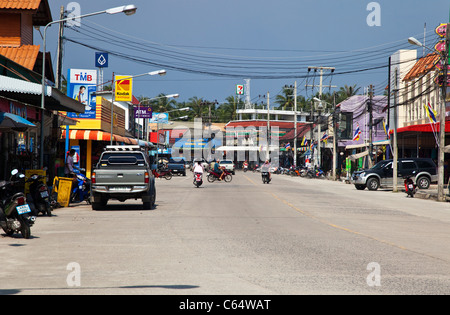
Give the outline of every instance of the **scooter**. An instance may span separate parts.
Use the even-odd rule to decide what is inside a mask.
[[[76,184],[73,188],[72,190],[70,202],[73,203],[77,203],[85,201],[89,204],[90,204],[90,193],[91,183],[89,179],[83,174],[81,173],[77,173],[76,176]],[[82,171],[86,171],[83,168]]]
[[[17,169],[14,169],[11,173],[10,181],[4,181],[0,182],[0,226],[9,237],[15,233],[20,232],[25,239],[29,239],[31,236],[31,227],[35,224],[36,217],[30,215],[32,212],[30,206],[27,204],[25,195],[18,187],[25,178],[25,175],[19,173]]]
[[[52,208],[50,202],[49,189],[41,180],[46,178],[41,175],[35,174],[28,178],[27,182],[31,183],[29,187],[30,194],[31,198],[29,198],[29,203],[31,208],[33,208],[35,216],[41,213],[50,217],[52,214]]]
[[[203,184],[203,178],[202,180],[203,174],[201,173],[195,173],[194,176],[193,184],[198,188]]]
[[[417,188],[413,181],[410,177],[406,177],[404,182],[405,188],[405,192],[407,193],[407,197],[410,196],[408,197],[414,198],[414,196],[416,192],[416,188]]]
[[[265,171],[262,171],[261,173],[263,184],[267,184],[265,183],[269,184],[271,180],[269,172]]]
[[[156,179],[157,178],[166,178],[164,179],[169,180],[171,179],[173,175],[171,171],[167,169],[162,169],[158,172],[157,170],[153,169],[152,172]]]

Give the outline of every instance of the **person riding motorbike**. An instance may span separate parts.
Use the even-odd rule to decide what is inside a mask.
[[[249,163],[248,165],[247,159],[243,164],[244,171],[245,173],[248,169]]]
[[[195,162],[193,170],[195,176],[195,174],[202,174],[202,176],[204,172],[204,168],[201,163],[201,162]]]
[[[271,181],[270,164],[269,160],[266,160],[264,164],[261,167],[261,173],[266,172],[267,172],[269,177],[269,181]]]
[[[219,176],[219,180],[221,181],[223,179],[224,173],[222,169],[219,164],[219,160],[216,160],[216,163],[214,163],[214,167],[213,169],[214,173],[218,174]]]

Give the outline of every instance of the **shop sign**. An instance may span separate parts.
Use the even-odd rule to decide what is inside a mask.
[[[126,102],[130,102],[132,101],[133,93],[132,94],[133,86],[133,79],[128,76],[116,76],[115,93],[115,100],[117,101]]]
[[[147,106],[137,106],[139,107],[134,107],[135,119],[151,119],[152,117],[152,108]]]

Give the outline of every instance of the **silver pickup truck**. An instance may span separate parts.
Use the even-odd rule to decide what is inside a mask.
[[[141,150],[139,146],[107,146],[105,151],[101,155],[100,159],[92,174],[91,183],[91,202],[93,210],[100,210],[106,206],[108,200],[113,199],[123,202],[129,199],[142,199],[144,209],[152,209],[155,203],[156,195],[155,180],[151,170],[150,160],[146,152]]]

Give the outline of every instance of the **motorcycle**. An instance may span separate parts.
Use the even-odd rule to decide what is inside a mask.
[[[194,179],[193,183],[198,189],[203,183],[203,174],[201,173],[195,173],[194,175]]]
[[[214,181],[219,180],[220,177],[221,176],[213,171],[210,171],[210,172],[207,177],[208,182],[213,183]],[[225,169],[222,171],[224,172],[223,179],[226,182],[230,182],[232,181],[232,177],[231,173],[230,173]]]
[[[28,198],[29,203],[31,208],[33,209],[36,216],[41,213],[50,217],[52,212],[52,209],[50,201],[49,191],[48,187],[41,180],[46,178],[41,175],[35,174],[28,178],[27,182],[31,183],[29,187],[30,194],[31,198]]]
[[[167,169],[160,169],[159,172],[157,170],[153,169],[152,172],[156,179],[157,178],[166,178],[164,179],[169,180],[171,179],[173,175],[171,171]]]
[[[91,183],[89,179],[83,174],[82,173],[78,173],[77,175],[76,173],[76,183],[75,187],[73,187],[70,200],[71,203],[79,203],[85,201],[89,204],[90,204],[90,193]],[[82,171],[86,171],[83,168]]]
[[[267,184],[265,183],[269,184],[271,180],[269,172],[265,171],[262,171],[261,173],[263,184]]]
[[[25,195],[18,187],[23,181],[25,177],[24,175],[19,173],[17,169],[14,169],[11,173],[10,181],[4,181],[0,182],[0,225],[6,235],[10,236],[16,233],[20,232],[25,239],[29,239],[31,236],[31,227],[35,224],[36,217],[30,215],[32,212],[30,207],[27,203]]]
[[[417,188],[413,181],[410,177],[406,177],[404,182],[405,188],[405,192],[407,193],[407,197],[410,196],[408,197],[414,198],[415,193]]]
[[[325,178],[325,174],[320,168],[316,167],[315,170],[315,174],[317,178],[321,178],[321,179]]]

